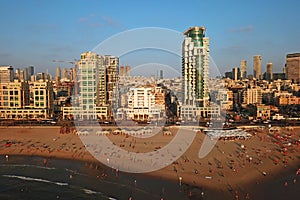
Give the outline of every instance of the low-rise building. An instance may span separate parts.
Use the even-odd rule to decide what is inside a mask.
[[[266,105],[257,105],[256,108],[256,119],[267,120],[271,119],[270,118],[270,106]]]
[[[166,116],[165,113],[165,91],[160,87],[153,85],[138,87],[129,89],[127,101],[127,107],[123,108],[119,108],[117,113],[118,119],[130,119],[140,121],[148,121],[152,119],[161,119]]]
[[[4,83],[0,83],[0,118],[3,119],[47,119],[53,117],[53,92],[52,83],[48,81],[42,81],[34,82],[30,84],[26,81],[21,81],[15,80],[14,82]],[[33,98],[33,104],[30,104],[30,96],[34,97]]]

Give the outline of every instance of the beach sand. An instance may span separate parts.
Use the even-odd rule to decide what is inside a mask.
[[[146,173],[146,175],[166,179],[180,183],[183,190],[189,195],[191,199],[264,199],[273,196],[279,199],[289,196],[289,199],[297,199],[294,194],[300,194],[299,187],[300,175],[296,175],[296,171],[300,166],[300,145],[295,143],[300,140],[300,128],[296,128],[289,130],[282,128],[280,132],[270,133],[265,130],[256,130],[251,132],[257,134],[247,140],[243,140],[227,141],[219,140],[209,154],[201,160],[198,156],[199,150],[203,142],[205,135],[201,132],[197,132],[196,137],[192,144],[184,154],[174,163],[160,170],[154,172]],[[0,127],[0,153],[2,156],[9,155],[32,155],[51,158],[52,157],[80,160],[90,162],[98,162],[86,149],[85,146],[78,135],[72,133],[66,134],[61,134],[61,128],[57,126],[47,127],[35,127]],[[178,127],[170,127],[169,130],[172,134],[167,136],[161,132],[150,138],[146,139],[123,135],[115,135],[111,134],[107,136],[114,144],[126,150],[134,152],[149,152],[162,147],[169,143],[177,132]]]

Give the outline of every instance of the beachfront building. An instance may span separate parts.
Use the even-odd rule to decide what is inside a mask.
[[[14,78],[14,76],[13,67],[11,66],[0,66],[0,83],[5,83],[12,82]]]
[[[54,107],[53,102],[54,104],[53,88],[53,84],[52,82],[47,80],[46,81],[38,80],[40,81],[33,82],[33,87],[32,85],[31,89],[33,96],[33,108],[36,109],[44,109],[46,113],[45,112],[45,116],[53,117],[53,111]]]
[[[106,102],[112,109],[116,109],[119,104],[118,99],[118,89],[119,69],[119,61],[118,57],[109,55],[105,55],[104,57],[105,73],[105,80],[106,78],[105,86],[106,98]]]
[[[162,87],[157,86],[153,85],[151,86],[147,86],[132,88],[129,89],[127,100],[127,108],[119,108],[117,113],[118,119],[129,119],[139,121],[149,121],[155,119],[159,120],[166,116],[165,113],[165,98],[166,94]]]
[[[82,117],[81,111],[82,113],[82,108],[80,107],[66,106],[62,108],[63,114],[63,119],[73,120],[74,119],[79,119],[81,120],[83,116]],[[108,113],[108,107],[106,106],[96,106],[95,109],[95,114],[97,119],[103,119],[103,120],[107,119]]]
[[[214,107],[211,107],[209,101],[209,90],[208,86],[209,76],[209,38],[205,36],[205,27],[196,26],[188,29],[184,32],[185,38],[182,45],[182,86],[183,94],[181,112],[181,117],[187,120],[194,119],[200,117],[208,117],[215,116],[220,113],[220,109],[218,106]]]
[[[73,118],[82,120],[87,119],[95,120],[98,119],[110,119],[112,116],[111,107],[117,107],[113,104],[117,102],[117,90],[118,86],[117,84],[119,69],[119,64],[118,57],[112,56],[102,56],[92,52],[86,52],[81,55],[81,59],[78,63],[78,74],[77,74],[79,94],[73,97],[72,108],[64,107],[63,110],[63,114],[64,118]],[[72,110],[73,114],[69,115]]]
[[[41,80],[37,82],[30,83],[30,84],[26,81],[20,81],[16,80],[13,82],[0,84],[0,119],[17,119],[15,120],[23,119],[33,119],[38,120],[51,118],[53,115],[53,90],[51,82],[45,82]],[[30,99],[31,95],[33,98],[33,104],[30,103]]]
[[[7,109],[11,108],[15,109],[24,108],[24,107],[29,105],[29,86],[27,82],[15,80],[14,82],[4,83],[0,83],[0,108],[3,109]]]

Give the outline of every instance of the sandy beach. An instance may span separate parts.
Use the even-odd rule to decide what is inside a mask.
[[[225,141],[219,140],[209,154],[202,159],[198,158],[199,150],[203,142],[205,136],[203,132],[198,131],[192,144],[188,149],[176,162],[160,170],[146,174],[157,177],[174,181],[178,183],[191,199],[265,199],[264,193],[271,195],[281,194],[282,197],[299,193],[299,180],[300,175],[295,175],[300,166],[300,147],[299,143],[300,135],[300,128],[295,127],[292,131],[282,127],[280,131],[270,133],[266,130],[251,130],[253,135],[250,139],[246,140]],[[51,127],[0,127],[0,151],[1,156],[20,155],[32,155],[50,158],[52,157],[68,159],[73,159],[91,162],[98,162],[86,149],[80,138],[85,136],[79,136],[73,133],[63,134],[60,127],[56,126]],[[172,135],[166,135],[161,132],[149,138],[138,138],[122,134],[116,135],[112,134],[106,135],[114,144],[128,151],[135,152],[149,152],[162,147],[169,143],[178,131],[178,127],[169,127],[168,130]]]

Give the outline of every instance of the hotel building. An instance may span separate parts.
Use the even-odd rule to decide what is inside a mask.
[[[219,107],[210,107],[209,98],[209,91],[208,87],[209,75],[209,38],[205,37],[205,27],[192,27],[188,29],[184,32],[185,38],[182,45],[182,79],[183,95],[181,111],[181,117],[185,119],[194,119],[201,116],[203,117],[216,116],[220,114]]]
[[[119,66],[118,58],[114,56],[102,56],[92,52],[88,52],[81,54],[81,59],[78,63],[78,75],[79,95],[73,98],[73,107],[63,107],[63,118],[70,118],[75,117],[75,119],[89,119],[93,120],[100,119],[110,119],[112,116],[112,106],[117,100],[116,93],[117,95],[117,83],[119,70]]]
[[[53,91],[52,82],[45,82],[41,80],[37,82],[30,83],[30,84],[26,81],[21,81],[15,80],[14,82],[6,83],[0,83],[0,118],[5,119],[34,119],[38,120],[51,118],[53,115]],[[34,97],[33,98],[33,105],[30,104],[30,96]]]

